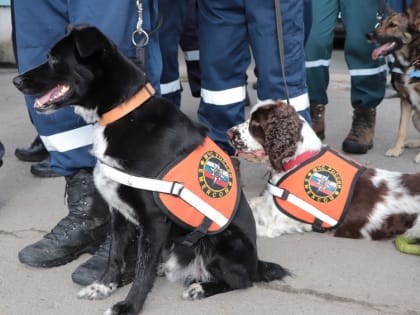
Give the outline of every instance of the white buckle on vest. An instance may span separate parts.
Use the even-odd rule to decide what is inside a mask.
[[[130,175],[103,163],[98,161],[96,166],[104,176],[121,184],[127,186],[139,189],[169,194],[179,197],[221,227],[225,226],[230,221],[225,216],[205,201],[191,191],[181,183],[150,178]]]
[[[170,192],[169,192],[171,195],[180,196],[183,189],[184,189],[184,185],[178,182],[172,182],[173,184]]]
[[[295,195],[268,182],[267,185],[268,190],[271,194],[289,202],[294,205],[298,207],[304,211],[312,215],[322,221],[325,222],[331,226],[335,226],[338,222],[333,218],[329,216],[322,212],[312,205],[296,196]]]

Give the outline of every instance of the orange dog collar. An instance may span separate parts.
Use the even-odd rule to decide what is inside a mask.
[[[148,83],[132,97],[126,101],[120,104],[116,107],[102,115],[99,121],[100,125],[104,126],[113,122],[121,118],[142,105],[155,94],[155,91],[150,83]]]

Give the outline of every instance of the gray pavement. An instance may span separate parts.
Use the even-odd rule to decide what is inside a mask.
[[[396,250],[392,241],[378,242],[335,238],[325,234],[307,233],[290,235],[272,239],[262,238],[258,240],[260,257],[266,260],[275,261],[290,269],[293,275],[284,281],[256,285],[252,288],[219,295],[200,301],[190,302],[181,300],[182,285],[170,283],[163,278],[158,279],[144,306],[143,314],[242,314],[420,314],[420,257],[401,254]],[[18,161],[13,153],[16,146],[25,146],[33,140],[35,132],[29,121],[22,97],[10,82],[16,73],[15,69],[0,68],[0,138],[7,150],[3,166],[0,170],[0,315],[102,314],[108,306],[124,298],[128,292],[129,286],[123,288],[107,299],[100,301],[77,300],[76,295],[80,287],[71,281],[70,274],[81,263],[88,259],[90,255],[83,255],[75,261],[64,266],[48,269],[38,269],[25,266],[18,262],[17,253],[22,247],[39,239],[66,213],[63,178],[42,179],[32,176],[29,171],[30,164]],[[413,162],[416,150],[408,150],[399,158],[384,158],[384,152],[394,143],[399,119],[399,99],[385,99],[378,109],[375,142],[374,148],[366,155],[353,157],[367,165],[408,172],[420,171],[420,166]],[[349,102],[349,80],[341,51],[335,51],[331,69],[332,73],[329,91],[330,101],[327,111],[326,142],[339,149],[350,127],[352,114]],[[253,164],[242,161],[241,168],[244,187],[247,197],[253,197],[263,189],[266,166]],[[195,119],[197,100],[190,97],[189,89],[185,83],[182,109]],[[249,86],[251,101],[256,101],[255,91]],[[412,137],[418,136],[411,126],[409,133]],[[250,70],[250,84],[255,80]]]

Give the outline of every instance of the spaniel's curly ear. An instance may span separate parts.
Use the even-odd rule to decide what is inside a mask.
[[[302,139],[301,132],[303,123],[293,107],[283,102],[276,102],[274,104],[263,106],[255,111],[251,117],[250,132],[263,146],[269,158],[272,167],[277,170],[281,170],[285,159],[291,158],[296,154],[297,144]]]
[[[273,105],[263,105],[265,106],[260,106],[258,109],[253,112],[250,118],[249,127],[249,131],[254,138],[264,147],[265,145],[265,131],[268,119],[269,112],[270,112]]]

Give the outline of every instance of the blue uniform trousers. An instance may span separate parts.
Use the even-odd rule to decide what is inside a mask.
[[[384,60],[372,60],[371,55],[375,45],[367,42],[365,34],[373,29],[377,22],[376,17],[380,1],[350,0],[315,0],[313,4],[313,22],[311,32],[305,47],[306,57],[307,80],[310,102],[324,105],[328,103],[327,91],[329,80],[329,68],[333,46],[334,30],[339,11],[346,31],[344,51],[345,58],[351,77],[351,103],[353,107],[374,108],[382,101],[385,92],[386,74],[386,66]]]
[[[282,77],[275,18],[275,12],[274,1],[234,0],[215,1],[205,0],[199,0],[199,39],[201,70],[201,100],[198,112],[198,120],[210,127],[210,137],[230,154],[233,150],[227,142],[226,133],[227,129],[245,120],[244,108],[246,99],[246,72],[251,60],[250,47],[258,70],[257,94],[259,100],[276,99],[286,100],[285,86],[287,82],[291,104],[310,121],[308,108],[309,104],[305,76],[304,49],[304,0],[280,0],[282,11],[283,39],[285,48],[285,65],[286,78]]]
[[[193,96],[199,96],[200,90],[200,76],[199,59],[196,17],[196,0],[159,0],[159,9],[163,19],[162,27],[159,30],[159,36],[163,65],[160,88],[163,96],[179,107],[181,102],[182,85],[180,79],[178,56],[179,45],[184,53],[187,70],[188,78],[191,90]]]

